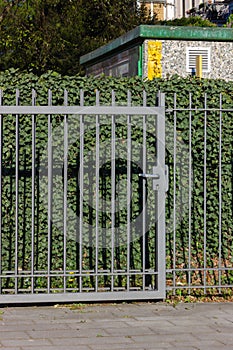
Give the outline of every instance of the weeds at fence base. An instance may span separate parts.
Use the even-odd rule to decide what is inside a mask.
[[[208,291],[205,294],[204,290],[192,290],[192,295],[187,292],[189,291],[178,289],[174,292],[177,294],[175,294],[171,291],[167,293],[166,302],[175,306],[179,303],[181,302],[186,303],[209,302],[215,302],[219,303],[224,302],[233,302],[233,289],[227,288],[228,289],[224,289],[221,294],[215,289]]]

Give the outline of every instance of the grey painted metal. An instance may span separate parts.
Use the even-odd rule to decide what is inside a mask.
[[[158,174],[153,173],[153,174],[140,173],[139,176],[145,178],[159,179],[160,177],[160,175]]]
[[[76,303],[80,302],[109,301],[115,301],[143,300],[164,299],[164,295],[161,291],[157,291],[155,296],[155,292],[151,291],[147,291],[143,292],[136,291],[124,292],[119,291],[117,292],[100,292],[68,293],[51,293],[47,294],[43,293],[33,294],[20,294],[14,295],[6,294],[0,296],[0,304],[17,304],[40,303],[65,303],[72,302]]]
[[[49,294],[51,290],[51,256],[52,232],[53,210],[53,156],[53,144],[52,123],[52,116],[50,113],[48,116],[48,143],[47,141],[48,147],[48,234],[47,255],[47,293]],[[48,92],[48,106],[52,106],[52,92],[50,89]]]
[[[158,183],[159,188],[157,192],[157,216],[156,220],[157,228],[158,241],[157,250],[157,256],[156,260],[159,273],[157,276],[158,279],[157,282],[161,289],[166,288],[166,268],[164,262],[166,259],[166,254],[163,248],[166,244],[166,228],[165,197],[168,186],[168,179],[166,178],[168,175],[167,169],[165,163],[165,115],[157,116],[156,121],[157,143],[156,147],[157,157],[157,169],[160,169],[160,176],[164,175],[163,176],[163,180],[162,182],[154,180],[154,184]],[[165,95],[160,92],[158,96],[158,102],[159,106],[165,106]]]
[[[222,251],[222,110],[221,112],[222,106],[222,94],[220,94],[220,102],[219,106],[220,110],[219,115],[219,233],[218,237],[219,243],[219,254],[218,258],[219,260],[218,265],[219,269],[218,276],[218,282],[220,286],[221,284],[221,271]],[[219,293],[221,293],[221,289],[219,287]]]
[[[143,92],[143,105],[135,107],[132,103],[130,91],[125,106],[117,106],[113,92],[110,106],[101,106],[98,91],[96,93],[96,104],[90,107],[84,105],[84,93],[80,90],[80,106],[68,106],[68,93],[64,91],[64,106],[52,106],[52,91],[48,92],[48,106],[36,106],[36,92],[32,91],[32,106],[19,106],[19,92],[16,93],[16,106],[3,106],[2,92],[0,92],[0,135],[1,139],[0,154],[0,190],[4,186],[3,156],[2,149],[4,142],[4,122],[8,114],[12,114],[15,119],[15,166],[13,180],[15,184],[14,222],[15,226],[14,236],[14,267],[8,271],[2,269],[3,229],[2,205],[0,211],[0,303],[57,302],[69,302],[111,300],[164,299],[166,290],[176,294],[178,290],[186,290],[190,295],[193,289],[200,289],[206,294],[211,287],[221,292],[223,288],[232,288],[230,281],[223,283],[223,276],[232,273],[233,269],[231,265],[223,266],[224,224],[222,216],[224,206],[222,189],[226,175],[223,171],[224,161],[223,147],[224,113],[233,112],[232,108],[223,108],[222,96],[219,97],[219,108],[209,108],[207,94],[202,108],[195,108],[190,94],[188,108],[178,108],[178,102],[174,94],[174,107],[165,110],[173,115],[173,126],[170,123],[172,163],[169,167],[173,177],[173,185],[169,188],[173,194],[172,232],[170,236],[172,249],[171,266],[166,268],[165,235],[165,194],[168,189],[168,169],[165,164],[165,111],[164,94],[158,93],[158,107],[147,107],[147,93]],[[141,146],[140,171],[137,175],[142,185],[142,208],[147,208],[148,204],[146,199],[148,184],[153,184],[155,205],[154,264],[150,269],[147,265],[148,243],[145,233],[147,229],[147,212],[142,210],[141,227],[142,231],[140,252],[141,258],[140,267],[135,267],[132,247],[135,234],[131,206],[133,169],[135,147],[133,137],[135,118],[141,131]],[[20,130],[24,114],[31,117],[31,174],[31,196],[30,267],[22,272],[19,262],[21,245],[20,239],[19,211],[20,201],[19,192],[21,183],[20,176],[21,169],[19,165],[21,137]],[[36,269],[35,248],[36,223],[37,177],[37,158],[39,151],[37,144],[37,131],[41,116],[47,115],[47,172],[48,180],[47,189],[48,193],[47,204],[47,250],[43,269]],[[208,129],[212,111],[218,116],[219,133],[218,142],[218,245],[217,264],[209,266],[208,247],[208,191],[207,184],[210,180],[208,173],[208,155],[210,143]],[[194,114],[201,112],[203,119],[203,159],[201,180],[203,185],[203,238],[199,243],[202,260],[198,266],[192,257],[192,247],[195,238],[192,225],[193,215],[193,135],[195,131],[193,124]],[[53,207],[54,169],[55,165],[53,148],[55,144],[53,124],[57,115],[62,116],[62,144],[63,160],[62,179],[63,183],[62,194],[62,236],[63,262],[61,267],[57,269],[52,268],[53,222]],[[76,248],[78,257],[76,269],[70,269],[67,264],[68,260],[68,196],[69,172],[68,160],[69,146],[69,136],[72,132],[78,132],[79,151],[76,158],[79,165],[77,195],[78,207],[76,220],[77,234]],[[127,183],[124,195],[127,205],[124,237],[126,256],[123,269],[118,269],[116,215],[118,209],[116,184],[119,176],[117,172],[118,145],[117,136],[119,118],[122,118],[125,130],[124,142],[126,146],[125,151],[125,168]],[[187,179],[186,183],[187,197],[187,222],[185,260],[180,263],[181,257],[178,248],[179,238],[179,187],[182,187],[180,172],[183,166],[180,162],[180,139],[178,117],[180,112],[185,112],[188,117],[188,141],[184,148],[187,155]],[[111,134],[109,149],[104,150],[111,156],[110,167],[106,172],[110,179],[109,206],[110,224],[110,247],[100,247],[103,242],[101,220],[101,207],[103,200],[101,196],[101,175],[99,170],[103,164],[101,142],[103,124],[106,120]],[[85,268],[86,242],[85,229],[83,225],[86,218],[85,186],[89,186],[94,195],[93,202],[95,227],[90,229],[89,243],[93,240],[91,268]],[[87,183],[86,157],[87,153],[85,137],[90,119],[94,135],[95,148],[93,159],[94,169],[91,182]],[[152,118],[154,123],[156,152],[154,166],[148,172],[147,138]],[[110,265],[100,268],[100,261],[109,248]],[[31,281],[29,291],[19,286],[23,278]],[[200,274],[203,279],[200,283],[193,282],[193,274]],[[38,278],[46,279],[46,286],[38,288],[37,283]],[[72,277],[78,284],[74,287],[68,287],[67,282]],[[60,287],[54,287],[52,281],[59,277],[62,282]],[[3,287],[5,279],[13,281],[14,287]],[[73,117],[78,126],[76,131],[69,124]],[[209,274],[217,276],[215,282],[209,285]],[[139,286],[132,286],[132,280],[139,277]],[[126,280],[124,285],[117,285],[119,278]],[[92,285],[88,288],[85,282],[87,277]],[[148,277],[154,281],[148,286]],[[187,276],[180,282],[180,275]],[[0,191],[0,203],[4,200]],[[166,288],[166,279],[169,283]]]
[[[4,116],[0,115],[0,275],[2,275],[2,190],[1,192],[2,186],[2,154],[3,136],[3,117]],[[0,90],[0,107],[2,104],[2,90]],[[0,293],[2,293],[2,279],[0,276]]]
[[[204,191],[204,245],[203,249],[204,255],[204,260],[203,264],[204,272],[204,291],[206,294],[206,270],[207,264],[206,257],[206,253],[207,241],[206,243],[207,235],[207,181],[207,132],[207,110],[206,112],[207,106],[207,95],[205,92],[204,101],[205,112],[204,115],[204,175],[203,179]]]
[[[147,116],[143,114],[143,152],[142,165],[143,173],[146,173],[147,165]],[[142,250],[142,260],[143,280],[143,291],[145,290],[146,278],[145,280],[146,260],[146,235],[143,235],[142,238],[143,249]],[[146,181],[143,181],[143,208],[146,208],[147,204],[146,197],[146,188],[147,184]],[[146,232],[146,227],[147,213],[144,209],[143,211],[143,215],[142,220],[143,220],[142,227],[143,232]],[[143,106],[147,105],[146,104],[146,95],[144,90],[143,97]]]
[[[176,172],[177,166],[176,162],[177,156],[177,117],[176,102],[177,104],[176,96],[176,92],[174,95],[174,118],[173,139],[173,188],[173,260],[172,264],[173,272],[173,286],[176,285],[176,276],[175,272],[176,266]],[[173,290],[173,294],[177,293],[176,292],[174,288]]]
[[[67,255],[67,209],[68,203],[67,198],[68,176],[68,117],[66,114],[64,117],[64,144],[63,142],[64,149],[64,153],[63,168],[64,172],[63,179],[64,184],[63,187],[63,269],[64,273],[63,280],[63,288],[65,293],[66,291],[66,277]],[[68,93],[66,89],[64,92],[64,105],[67,106],[68,104]]]
[[[15,150],[16,154],[15,159],[15,279],[15,294],[19,293],[18,292],[18,280],[17,276],[19,272],[18,257],[18,253],[19,233],[19,132],[20,134],[19,125],[19,114],[16,114],[15,119],[16,117],[15,140]],[[18,88],[16,91],[16,106],[19,106],[20,100],[19,102],[20,96]]]
[[[160,185],[160,178],[165,178],[165,111],[163,95],[159,94],[159,107],[148,107],[146,95],[144,91],[143,106],[132,106],[131,95],[128,91],[127,106],[117,106],[115,100],[115,93],[112,92],[111,106],[100,106],[98,90],[96,94],[96,106],[84,106],[84,93],[80,90],[80,106],[68,106],[68,93],[64,91],[64,106],[52,106],[52,91],[48,90],[48,106],[36,106],[36,92],[32,90],[32,106],[19,106],[19,92],[16,93],[16,106],[0,106],[1,123],[0,128],[2,142],[2,116],[9,114],[15,115],[16,120],[15,135],[15,185],[16,190],[15,217],[15,226],[14,271],[0,271],[0,280],[14,278],[14,288],[6,287],[1,290],[0,303],[55,302],[113,300],[161,299],[165,297],[165,188],[162,181],[157,195],[155,204],[156,228],[154,235],[156,250],[155,264],[149,271],[146,265],[146,235],[147,222],[146,211],[143,212],[142,225],[141,269],[133,268],[131,245],[132,245],[132,208],[130,203],[133,189],[131,185],[132,173],[132,133],[133,119],[136,115],[141,118],[142,124],[143,143],[142,168],[146,175],[147,168],[147,116],[153,116],[156,123],[156,131],[159,135],[155,135],[157,164],[156,169],[160,175],[155,177]],[[30,270],[19,270],[19,217],[19,202],[20,170],[19,165],[20,135],[20,122],[25,115],[31,116],[31,235]],[[99,236],[101,230],[100,223],[100,174],[99,169],[101,165],[100,154],[101,117],[110,116],[111,138],[111,239],[110,250],[111,262],[109,267],[105,270],[99,269],[99,255],[101,250]],[[69,270],[67,263],[68,259],[67,254],[68,184],[69,121],[71,117],[79,121],[79,194],[79,201],[77,223],[77,250],[79,255],[77,270]],[[37,128],[39,124],[41,115],[47,115],[47,201],[47,250],[45,254],[44,269],[38,270],[35,266],[35,253],[36,215],[37,177],[37,156],[39,151],[37,144]],[[83,265],[85,254],[84,230],[83,226],[84,214],[84,185],[86,181],[85,158],[86,151],[85,134],[89,117],[94,123],[96,148],[95,153],[95,215],[96,225],[94,230],[95,234],[95,252],[93,269],[86,270]],[[126,165],[127,183],[125,196],[127,205],[126,212],[126,229],[125,233],[126,251],[126,261],[125,268],[118,270],[116,263],[117,258],[116,253],[117,244],[116,235],[116,212],[118,208],[116,204],[116,163],[118,155],[116,137],[118,118],[123,118],[125,124],[127,137]],[[63,215],[62,219],[63,241],[63,267],[57,270],[52,269],[52,250],[54,242],[53,223],[55,206],[54,201],[55,176],[54,169],[56,164],[54,146],[56,142],[53,124],[57,115],[63,115],[63,167],[62,174],[63,188],[62,201]],[[73,278],[78,280],[78,286],[72,290],[66,284],[72,273]],[[30,280],[30,290],[20,288],[20,282],[22,278]],[[99,288],[100,278],[109,279],[111,285]],[[131,280],[141,275],[141,285],[132,287]],[[96,282],[94,288],[87,287],[84,282],[87,277]],[[146,196],[146,184],[143,180],[143,206],[147,207]],[[46,278],[46,286],[38,288],[37,282],[38,278]],[[146,278],[149,274],[155,279],[154,286],[147,285]],[[125,276],[126,280],[125,286],[118,286],[116,280]],[[53,282],[58,276],[62,282],[60,287],[53,287]],[[162,207],[158,216],[158,206],[161,201]],[[155,181],[148,176],[147,181]],[[2,190],[2,176],[0,182]],[[0,156],[2,160],[2,147]]]
[[[32,217],[31,222],[31,274],[32,278],[31,283],[31,289],[32,295],[34,292],[35,279],[34,276],[34,266],[35,262],[34,257],[35,232],[35,192],[36,186],[35,188],[36,174],[36,116],[32,114],[32,187],[31,191],[32,195],[32,208],[31,213]],[[33,107],[36,103],[36,94],[35,90],[32,90],[32,105]]]
[[[100,165],[100,116],[96,115],[95,125],[96,133],[96,139],[95,166],[96,170],[95,171],[96,182],[95,195],[96,196],[95,203],[96,216],[95,217],[96,222],[95,231],[95,263],[96,271],[97,273],[99,250],[99,207],[100,203],[99,186],[100,177],[99,173]],[[98,279],[98,275],[96,272],[95,281],[95,292],[98,292],[98,286],[99,282]],[[96,105],[99,105],[99,95],[97,95],[96,98]]]
[[[147,124],[147,120],[145,114],[143,117],[143,152],[142,165],[143,173],[147,172],[146,171],[147,165],[147,160],[146,156],[147,152],[146,144]],[[146,257],[145,246],[145,235],[143,235],[142,238],[142,246],[143,244],[142,253],[142,262],[143,280],[143,292],[145,289],[145,261]],[[147,185],[145,181],[143,181],[143,208],[146,208],[147,205],[146,200],[146,185]],[[144,233],[146,230],[146,212],[147,211],[143,210],[142,223],[142,229]]]
[[[229,153],[232,154],[232,145],[224,143],[224,133],[228,128],[224,117],[233,111],[231,106],[223,108],[223,95],[216,96],[216,100],[219,105],[214,108],[209,108],[208,101],[211,97],[205,93],[201,108],[195,107],[190,93],[188,108],[177,108],[178,102],[174,94],[174,107],[166,109],[166,113],[172,113],[173,139],[172,155],[173,177],[173,212],[172,216],[173,236],[171,240],[172,252],[170,267],[166,268],[167,280],[167,292],[172,292],[173,294],[192,293],[199,290],[201,294],[216,293],[232,290],[231,278],[233,269],[230,259],[232,250],[230,234],[232,227],[232,218],[228,216],[228,221],[223,221],[224,207],[231,199],[223,195],[227,187],[228,196],[232,196],[232,169],[224,167],[229,164],[224,157],[223,148],[230,147]],[[179,168],[180,158],[179,146],[187,156],[186,163],[182,164],[183,168],[187,167],[187,199],[181,204],[185,207],[187,202],[187,214],[185,218],[188,227],[182,233],[187,240],[184,244],[183,253],[179,250],[180,234],[179,230],[183,223],[178,215],[182,217],[179,202],[185,188],[179,177],[183,170]],[[219,129],[215,136],[216,144],[215,154],[216,174],[213,185],[218,192],[218,210],[215,221],[211,220],[211,186],[213,179],[210,174],[214,166],[211,162],[212,143],[211,136],[211,126],[215,122]],[[196,164],[193,160],[193,151],[195,151],[193,141],[196,130],[194,116],[199,112],[201,133],[199,149],[202,155],[202,163]],[[187,129],[188,142],[181,144],[182,135],[179,131],[178,117],[180,112],[188,115],[189,125]],[[195,217],[194,205],[195,201],[202,203],[202,208],[197,214],[200,219],[201,226],[199,230],[203,234],[196,239],[193,221]],[[211,238],[209,229],[212,225],[216,236],[215,241],[218,249],[215,255],[211,255]],[[201,189],[198,197],[193,193],[196,176]],[[196,173],[193,175],[193,169],[196,165]],[[200,170],[197,174],[197,165]],[[194,255],[194,249],[198,249]]]
[[[82,257],[83,253],[82,254],[83,234],[83,224],[82,226],[83,218],[83,202],[84,182],[84,119],[83,115],[81,115],[80,120],[80,192],[79,215],[80,221],[79,219],[79,269],[80,273],[79,282],[79,289],[81,293],[82,291],[82,260],[80,257]]]
[[[116,148],[116,122],[114,113],[111,117],[111,291],[115,290],[114,289],[114,275],[113,277],[114,270],[115,254],[114,256],[115,246],[115,218],[116,202],[115,204],[116,192],[115,186],[116,180],[116,152],[115,154]],[[112,104],[114,107],[115,101],[115,96],[113,91],[112,93]]]
[[[131,132],[131,116],[127,114],[127,181],[127,232],[127,291],[131,290],[130,289],[130,251],[131,231],[131,209],[130,205],[131,195],[131,175],[132,177],[131,170],[132,151]],[[129,107],[131,104],[131,95],[130,91],[128,91],[127,98],[127,103]]]
[[[92,115],[101,114],[115,114],[120,115],[118,114],[127,115],[150,115],[159,113],[163,114],[163,108],[155,107],[133,106],[132,105],[130,109],[128,106],[97,106],[80,106],[54,106],[50,105],[46,106],[8,106],[2,105],[0,108],[0,114],[35,114],[48,115],[52,114],[63,115],[72,115],[78,114],[76,115],[88,114]]]
[[[192,229],[192,115],[191,111],[192,105],[192,96],[190,92],[189,97],[189,109],[190,107],[189,116],[189,180],[188,184],[189,184],[188,205],[189,217],[188,219],[189,223],[188,232],[189,230],[188,237],[188,268],[190,269],[188,272],[188,285],[191,286],[191,245],[192,233],[191,235]],[[189,288],[189,294],[191,290]]]

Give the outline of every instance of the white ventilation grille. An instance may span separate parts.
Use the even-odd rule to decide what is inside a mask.
[[[186,58],[186,68],[187,72],[191,72],[195,71],[196,67],[196,57],[200,55],[202,56],[202,71],[205,72],[210,72],[211,67],[210,62],[210,46],[209,48],[199,47],[187,47]]]

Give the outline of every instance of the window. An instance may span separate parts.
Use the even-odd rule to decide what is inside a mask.
[[[203,47],[187,47],[186,56],[186,71],[189,72],[194,72],[192,71],[196,69],[196,57],[200,55],[202,56],[202,71],[205,72],[210,72],[211,67],[210,62],[210,47],[207,48]]]

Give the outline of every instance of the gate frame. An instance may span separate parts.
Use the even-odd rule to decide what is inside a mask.
[[[126,300],[141,300],[164,299],[166,296],[166,277],[165,254],[165,195],[166,189],[164,185],[166,176],[165,157],[165,105],[164,94],[159,93],[158,97],[159,107],[149,107],[145,105],[141,106],[118,106],[114,105],[108,106],[102,106],[98,105],[92,106],[53,106],[49,105],[45,106],[23,106],[19,105],[11,106],[0,105],[0,131],[2,139],[2,115],[11,114],[19,116],[25,114],[33,116],[42,114],[45,115],[100,115],[140,115],[144,116],[149,115],[156,115],[156,130],[159,131],[159,141],[155,134],[157,145],[158,162],[160,167],[159,171],[163,178],[159,189],[157,202],[163,204],[159,211],[160,213],[157,223],[157,236],[158,254],[157,258],[158,286],[158,290],[140,291],[132,291],[88,292],[72,292],[53,293],[53,291],[38,294],[32,290],[28,294],[19,293],[15,287],[15,294],[0,294],[0,304],[45,303],[45,302],[54,303],[59,302],[63,303],[70,302],[84,302]],[[17,284],[17,279],[23,276],[18,273],[12,276]],[[30,276],[32,280],[38,275],[32,273]],[[0,179],[2,176],[2,166],[0,166]],[[0,279],[5,277],[0,270]],[[0,161],[2,158],[2,145],[0,155]],[[0,193],[0,202],[2,199],[2,193]],[[66,277],[64,270],[62,276]],[[49,270],[48,276],[52,273]],[[1,239],[1,231],[0,233],[0,241]],[[16,138],[18,138],[17,131]]]

